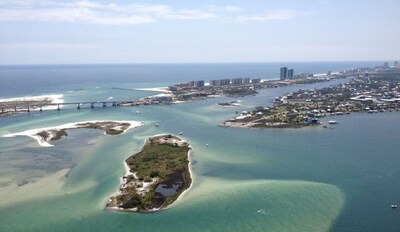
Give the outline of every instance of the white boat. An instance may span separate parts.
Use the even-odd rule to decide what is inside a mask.
[[[179,135],[183,135],[183,132],[179,132]]]
[[[393,204],[392,203],[391,208],[397,208],[399,206],[397,204]]]
[[[160,125],[158,124],[153,125],[156,127],[157,127]]]
[[[337,124],[338,122],[334,120],[329,120],[328,123],[331,124]]]

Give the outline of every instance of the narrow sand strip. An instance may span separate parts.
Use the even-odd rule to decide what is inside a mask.
[[[149,91],[158,92],[171,93],[171,91],[167,88],[169,87],[157,87],[153,88],[136,88],[133,90],[144,91]]]
[[[127,130],[138,127],[143,125],[143,122],[137,121],[124,121],[104,120],[95,120],[91,121],[85,121],[69,123],[57,126],[51,127],[32,129],[20,132],[3,135],[2,137],[10,137],[23,136],[27,136],[32,138],[36,140],[40,146],[47,147],[55,146],[50,144],[46,141],[44,141],[42,137],[37,135],[39,133],[45,131],[50,131],[66,129],[74,129],[81,128],[83,127],[78,124],[95,123],[109,122],[124,123],[129,123],[130,125],[122,134],[126,132]]]

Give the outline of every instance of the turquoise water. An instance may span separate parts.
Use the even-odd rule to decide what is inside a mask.
[[[104,119],[144,121],[145,125],[118,136],[105,136],[101,132],[86,129],[69,131],[68,138],[55,142],[53,148],[39,147],[35,141],[26,137],[0,138],[0,231],[212,231],[397,231],[400,225],[400,211],[390,209],[391,204],[400,202],[400,187],[397,183],[400,176],[400,164],[398,136],[400,130],[399,113],[393,112],[329,117],[323,120],[335,119],[340,122],[334,129],[313,128],[301,129],[252,129],[222,128],[217,126],[220,121],[234,116],[236,111],[247,110],[259,105],[271,105],[274,98],[281,94],[299,89],[315,88],[333,84],[333,82],[263,90],[258,96],[240,98],[242,106],[237,108],[221,108],[215,103],[233,100],[229,98],[216,98],[166,106],[114,107],[76,110],[72,108],[59,111],[33,112],[29,114],[0,119],[0,135],[35,128],[51,126],[75,121]],[[124,174],[123,159],[139,151],[147,137],[161,133],[180,133],[193,147],[192,161],[193,186],[183,197],[170,208],[161,212],[149,214],[110,212],[103,209],[107,197],[118,189],[120,178]],[[102,83],[100,77],[98,87],[86,84],[84,90],[70,92],[70,86],[55,92],[45,88],[36,90],[38,94],[63,93],[65,100],[117,97],[121,98],[150,95],[155,93],[139,91],[117,91],[109,88],[109,83]],[[134,87],[143,85],[141,81],[126,82],[118,80],[114,84]],[[165,81],[144,84],[148,87],[161,86]],[[161,126],[154,127],[155,122]]]

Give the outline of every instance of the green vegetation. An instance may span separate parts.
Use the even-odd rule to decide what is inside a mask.
[[[65,128],[60,130],[42,131],[36,134],[41,137],[42,137],[44,141],[55,141],[61,139],[63,137],[67,137],[68,135]],[[51,135],[52,133],[52,137]]]
[[[126,162],[130,169],[130,171],[136,175],[129,175],[125,177],[125,186],[120,188],[120,194],[114,197],[111,197],[107,207],[118,207],[124,209],[135,209],[140,212],[148,211],[153,209],[164,208],[176,200],[183,191],[190,187],[191,181],[189,166],[188,153],[190,149],[189,145],[177,137],[169,135],[154,137],[149,139],[140,152],[128,158]],[[173,194],[165,194],[161,191],[156,191],[161,187],[175,191]],[[145,189],[141,188],[145,185],[149,185]]]
[[[259,93],[253,89],[248,87],[243,87],[243,86],[241,87],[234,87],[226,89],[223,90],[223,94],[225,94],[229,96],[238,96],[253,95]]]
[[[87,123],[79,124],[77,125],[81,128],[96,129],[104,130],[107,135],[117,135],[122,133],[127,129],[129,128],[130,124],[128,123],[120,123],[109,121],[110,122],[92,123]],[[117,127],[118,129],[115,128]]]
[[[63,137],[67,137],[68,135],[66,131],[66,129],[62,129],[58,131],[55,131],[55,133],[53,137],[52,136],[51,141],[55,141],[61,139]]]
[[[97,129],[105,131],[105,134],[110,135],[117,135],[122,133],[129,128],[130,124],[128,123],[124,123],[109,121],[105,122],[87,123],[81,123],[77,124],[77,128],[66,128],[57,130],[55,129],[46,131],[42,131],[36,134],[36,135],[41,137],[44,141],[55,141],[68,136],[66,130],[69,129],[87,128],[88,129]]]

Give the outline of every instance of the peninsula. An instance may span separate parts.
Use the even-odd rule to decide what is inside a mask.
[[[287,94],[276,98],[272,107],[265,107],[261,106],[257,107],[251,112],[244,111],[239,115],[234,118],[221,122],[219,126],[228,127],[243,127],[248,128],[252,127],[283,128],[296,128],[320,125],[325,125],[320,122],[320,118],[331,115],[340,115],[349,114],[352,112],[363,112],[374,113],[400,110],[400,71],[396,70],[393,72],[379,72],[357,76],[347,83],[341,84],[336,86],[319,89],[309,90],[300,90],[296,92]],[[336,121],[330,121],[329,123],[336,123]]]
[[[157,211],[166,207],[178,199],[183,192],[190,187],[192,181],[190,172],[188,155],[191,150],[190,145],[180,138],[172,135],[157,135],[146,140],[145,144],[140,152],[129,157],[125,162],[127,173],[123,176],[121,185],[118,192],[109,198],[106,209],[126,211],[147,212]]]

